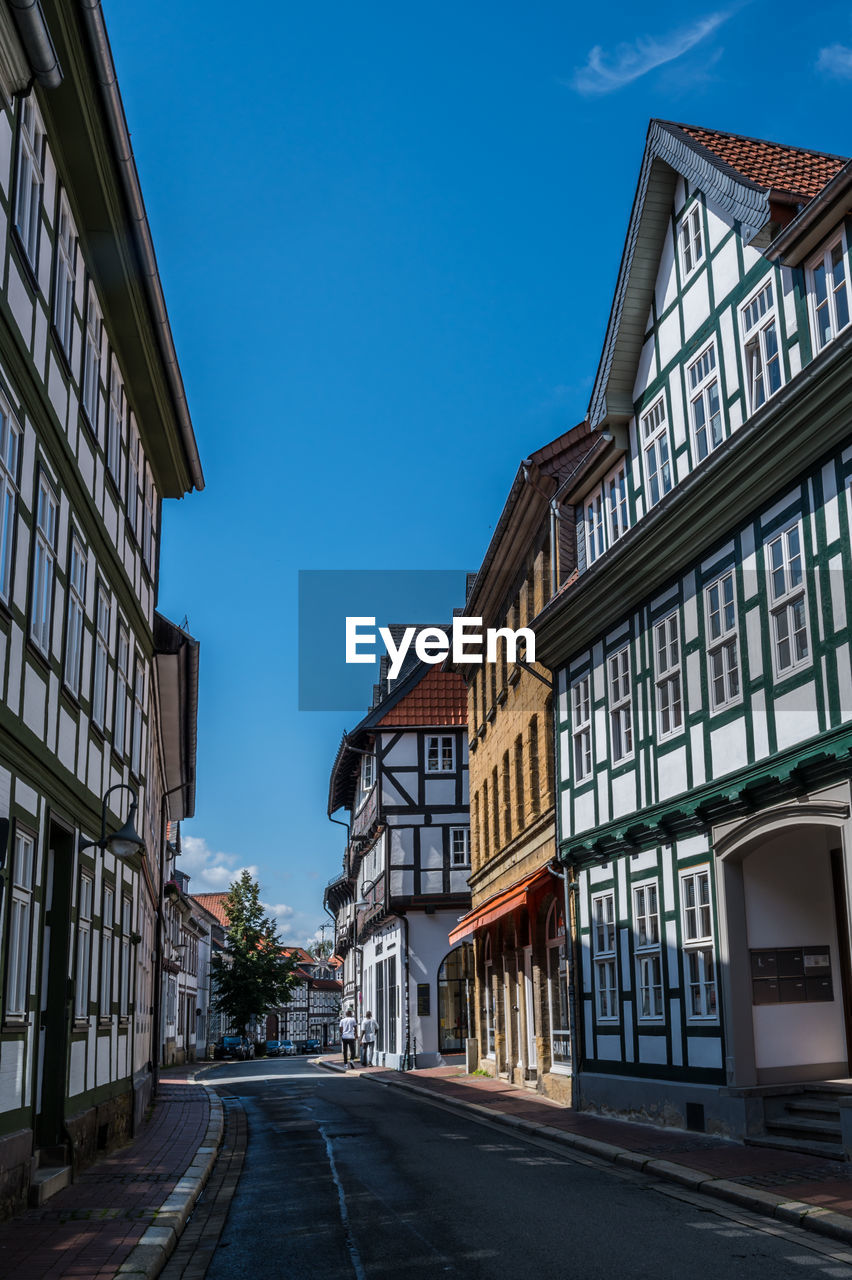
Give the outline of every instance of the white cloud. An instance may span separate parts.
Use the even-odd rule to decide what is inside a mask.
[[[589,53],[587,63],[584,67],[576,69],[571,84],[580,93],[590,96],[606,94],[617,90],[655,69],[680,57],[722,25],[731,15],[731,11],[720,11],[700,19],[688,27],[682,28],[661,37],[640,36],[632,43],[620,43],[613,54],[607,54],[601,46],[595,46]]]
[[[190,876],[190,892],[198,893],[226,891],[243,870],[248,870],[253,877],[257,876],[258,870],[257,866],[243,864],[239,855],[212,850],[204,838],[185,835],[182,839],[182,852],[179,864],[180,869]]]
[[[837,44],[822,48],[819,52],[816,66],[817,70],[840,79],[852,79],[852,48]]]

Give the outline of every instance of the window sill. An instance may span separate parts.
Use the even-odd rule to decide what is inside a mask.
[[[111,1028],[113,1021],[112,1015],[107,1016],[99,1015],[97,1021],[98,1029],[107,1029]]]
[[[30,259],[19,230],[13,220],[10,239],[14,245],[17,252],[17,257],[24,271],[28,283],[37,296],[41,295],[37,272],[37,263],[33,264]]]
[[[563,1064],[551,1064],[549,1070],[549,1074],[552,1074],[566,1076],[571,1076],[572,1072],[572,1068],[570,1064]]]
[[[27,634],[26,645],[27,650],[43,669],[45,673],[49,675],[51,670],[50,661],[50,657],[44,653],[32,636],[28,628]]]
[[[99,445],[100,443],[97,427],[92,421],[86,408],[81,399],[79,415],[92,441],[95,445]]]
[[[32,1018],[29,1016],[17,1018],[11,1015],[4,1020],[0,1029],[5,1034],[19,1034],[27,1032],[32,1025]]]
[[[83,1033],[89,1030],[89,1017],[75,1017],[71,1026],[72,1033]]]
[[[74,383],[74,377],[71,365],[70,357],[66,351],[64,344],[56,327],[54,319],[50,323],[50,332],[53,342],[54,348],[64,373],[69,382]]]

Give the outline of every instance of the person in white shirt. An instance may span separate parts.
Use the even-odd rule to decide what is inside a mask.
[[[379,1026],[377,1022],[373,1017],[371,1012],[367,1011],[366,1016],[362,1023],[361,1029],[362,1049],[365,1053],[365,1065],[370,1066],[373,1064],[373,1058]]]
[[[340,1030],[343,1054],[343,1064],[354,1070],[357,1029],[357,1024],[351,1009],[347,1009],[340,1021]]]

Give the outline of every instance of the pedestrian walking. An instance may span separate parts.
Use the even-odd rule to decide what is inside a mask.
[[[352,1009],[347,1009],[340,1021],[340,1030],[343,1054],[343,1061],[344,1067],[348,1066],[354,1070],[355,1061],[357,1026]]]
[[[373,1017],[371,1012],[367,1011],[366,1016],[362,1023],[361,1029],[362,1051],[362,1065],[372,1066],[379,1025]]]

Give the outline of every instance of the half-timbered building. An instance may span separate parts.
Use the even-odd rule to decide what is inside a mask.
[[[46,1],[0,12],[0,732],[0,1213],[21,1204],[29,1187],[40,1200],[97,1151],[126,1138],[150,1096],[158,1045],[156,965],[165,822],[191,812],[194,801],[194,676],[185,670],[174,686],[158,685],[155,621],[162,502],[204,485],[100,6]],[[109,847],[109,839],[129,817],[145,844],[145,855]],[[177,709],[168,702],[173,687],[183,700]]]
[[[606,446],[564,497],[577,518],[579,574],[536,621],[539,654],[558,675],[559,851],[576,902],[578,981],[575,1069],[580,1104],[710,1131],[784,1141],[799,1128],[836,1145],[839,1118],[825,1122],[826,1100],[804,1121],[794,1114],[803,1091],[849,1074],[852,674],[848,633],[852,474],[852,339],[849,247],[852,165],[839,157],[654,120],[649,134],[588,420]]]
[[[396,681],[383,680],[376,688],[374,704],[355,730],[343,737],[331,773],[328,813],[347,810],[349,838],[342,873],[327,887],[325,901],[337,918],[335,953],[344,960],[343,1005],[354,1009],[359,1022],[369,1009],[379,1023],[377,1062],[395,1067],[438,1065],[444,1054],[461,1052],[470,1032],[473,973],[469,943],[450,948],[447,934],[469,907],[470,838],[468,792],[467,697],[461,675],[418,662]]]

